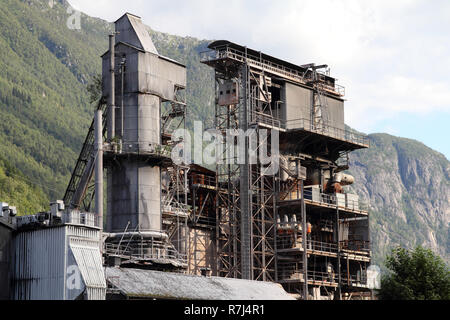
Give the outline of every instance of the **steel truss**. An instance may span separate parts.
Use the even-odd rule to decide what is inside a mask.
[[[267,150],[271,150],[271,134],[260,135],[260,131],[270,125],[271,129],[277,130],[276,121],[273,117],[270,105],[271,100],[266,78],[264,72],[252,68],[245,64],[235,62],[226,72],[216,70],[216,93],[218,97],[219,86],[226,81],[234,81],[239,89],[239,104],[221,105],[216,100],[216,130],[223,135],[223,147],[216,166],[216,217],[217,225],[216,232],[217,260],[218,264],[217,268],[219,276],[267,281],[273,281],[275,273],[275,254],[276,178],[278,173],[269,175],[259,161],[255,164],[250,163],[248,155],[249,141],[245,145],[245,163],[237,163],[238,155],[235,149],[236,142],[233,137],[233,144],[228,143],[230,138],[227,134],[227,130],[246,132],[251,128],[256,139],[256,155],[259,155],[260,149],[266,146]]]
[[[161,167],[161,203],[163,223],[163,229],[168,235],[170,241],[178,252],[186,256],[188,251],[188,228],[187,224],[189,216],[189,208],[187,203],[188,199],[187,195],[188,191],[188,178],[189,166],[184,164],[177,165],[172,160],[169,163]],[[177,143],[182,142],[183,137],[178,141],[172,141],[172,135],[177,129],[186,129],[186,94],[184,88],[175,87],[174,101],[162,101],[167,104],[165,110],[161,107],[161,126],[162,146],[172,147]]]

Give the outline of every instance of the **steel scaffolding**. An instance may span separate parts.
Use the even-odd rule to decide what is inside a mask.
[[[370,260],[370,251],[367,233],[368,227],[368,205],[352,195],[347,195],[341,190],[332,190],[334,175],[348,169],[348,153],[354,150],[369,147],[367,137],[344,128],[343,122],[334,127],[329,116],[330,112],[327,98],[342,99],[344,88],[337,85],[329,73],[318,70],[328,67],[313,65],[297,66],[226,41],[217,41],[209,46],[212,51],[205,53],[202,62],[214,68],[216,84],[215,127],[222,136],[223,147],[218,149],[220,153],[216,165],[215,203],[216,221],[217,276],[279,282],[290,292],[299,294],[305,299],[323,296],[341,300],[343,290],[346,294],[365,288],[363,275]],[[243,162],[236,164],[239,157],[235,149],[237,135],[247,136],[254,134],[256,138],[256,154],[270,150],[271,135],[280,134],[280,153],[276,156],[280,170],[270,174],[261,163],[249,161],[252,147],[246,140]],[[287,112],[286,101],[281,101],[282,90],[288,83],[293,83],[299,88],[307,88],[311,93],[310,105],[303,101],[310,109],[310,117],[298,119],[279,112]],[[270,129],[271,134],[261,135],[263,129]],[[238,132],[232,138],[229,144],[230,132]],[[296,100],[291,108],[299,107]],[[284,111],[279,107],[284,104]]]

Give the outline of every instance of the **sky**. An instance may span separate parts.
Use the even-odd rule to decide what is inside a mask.
[[[188,0],[153,1],[145,0],[68,0],[73,7],[89,15],[113,22],[124,13],[129,12],[142,17],[143,22],[155,30],[181,36],[190,36],[202,39],[226,39],[299,65],[310,63],[329,64],[332,73],[346,89],[345,120],[349,126],[366,133],[385,133],[418,140],[450,158],[450,0],[426,0],[285,0],[281,1],[251,0],[244,1]]]

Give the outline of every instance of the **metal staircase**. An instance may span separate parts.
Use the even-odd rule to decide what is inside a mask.
[[[93,119],[84,143],[71,178],[63,199],[66,207],[74,208],[79,208],[87,194],[88,187],[93,175],[96,155],[94,149],[94,121]],[[106,105],[101,100],[98,104],[97,109],[103,111],[103,136],[106,132]]]

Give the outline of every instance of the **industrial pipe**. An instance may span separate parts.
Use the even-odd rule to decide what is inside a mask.
[[[95,152],[96,156],[95,167],[95,199],[96,211],[99,221],[99,226],[103,231],[103,132],[102,123],[103,121],[102,110],[96,110],[95,115],[94,121],[95,125],[94,127],[95,141]]]
[[[110,56],[110,84],[108,110],[108,137],[109,141],[113,140],[115,136],[115,34],[111,34],[109,36],[110,44],[109,42]]]

